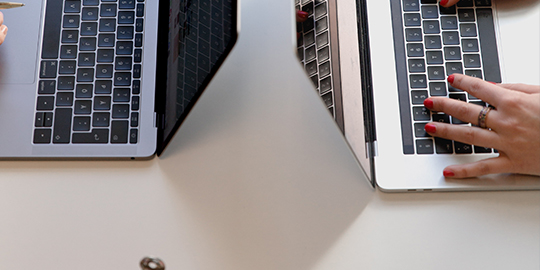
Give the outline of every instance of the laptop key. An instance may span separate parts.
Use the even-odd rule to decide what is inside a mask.
[[[100,144],[104,144],[108,143],[109,131],[108,129],[94,129],[89,133],[73,133],[73,143],[90,144],[95,143]]]
[[[454,144],[454,149],[456,154],[468,154],[472,153],[472,149],[473,149],[471,145],[455,141]]]
[[[54,123],[52,141],[54,144],[59,143],[66,144],[70,142],[71,127],[72,117],[72,108],[56,108],[54,116]]]
[[[41,60],[40,71],[40,78],[56,78],[57,74],[58,66],[58,62],[55,60],[43,60],[42,62]]]
[[[129,125],[128,121],[112,121],[111,126],[111,130],[110,139],[111,143],[127,143],[128,141],[128,133]]]
[[[38,94],[54,94],[56,90],[56,81],[54,80],[40,80],[38,90]]]
[[[112,114],[112,118],[115,119],[128,119],[129,117],[130,110],[129,109],[129,104],[115,104],[113,105]]]
[[[51,141],[51,136],[52,130],[50,129],[35,129],[34,132],[34,137],[33,142],[36,144],[49,144]]]
[[[37,108],[35,108],[39,111],[44,110],[53,110],[54,106],[54,101],[55,97],[53,96],[38,96],[37,99]]]
[[[79,31],[77,30],[63,30],[62,33],[62,43],[74,43],[74,44],[78,43],[79,37]]]
[[[420,140],[416,140],[416,150],[417,154],[432,154],[434,153],[433,146],[433,141],[430,139],[418,139]]]
[[[435,145],[437,154],[452,154],[453,152],[453,145],[451,140],[444,139],[440,138],[435,138]]]
[[[134,144],[137,143],[138,139],[138,130],[136,129],[131,129],[130,132],[130,144]]]
[[[56,102],[56,106],[72,106],[73,104],[73,93],[71,92],[59,92],[57,93]]]
[[[94,113],[92,117],[93,119],[92,126],[95,127],[109,127],[110,117],[110,113],[108,112],[96,112],[98,113]]]
[[[82,117],[80,116],[76,116],[78,117],[74,117],[73,122],[73,131],[89,131],[90,129],[90,124],[91,118],[86,116]]]

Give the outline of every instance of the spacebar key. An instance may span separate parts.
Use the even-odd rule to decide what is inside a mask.
[[[104,144],[108,143],[108,136],[109,134],[108,129],[93,129],[91,133],[73,133],[73,143],[90,144],[96,143],[101,144],[99,143]]]
[[[42,56],[43,59],[58,59],[59,49],[60,35],[61,29],[63,1],[53,0],[48,0],[47,2],[44,26]]]

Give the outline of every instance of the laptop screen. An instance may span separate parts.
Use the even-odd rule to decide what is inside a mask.
[[[158,155],[162,150],[163,146],[168,143],[188,113],[234,45],[237,36],[236,21],[237,5],[235,0],[171,0],[167,1],[161,1],[160,5],[167,5],[163,2],[169,2],[168,10],[160,6],[160,42],[158,54],[158,58],[163,59],[166,50],[166,62],[160,61],[158,71],[158,92],[165,88],[165,93],[161,92],[156,108],[162,109],[159,126],[161,133],[159,138],[163,143],[161,148],[158,144]],[[165,36],[162,26],[165,22],[163,18],[164,9],[168,11],[168,31]],[[163,72],[163,65],[166,65],[166,72]],[[162,85],[164,79],[166,86]]]

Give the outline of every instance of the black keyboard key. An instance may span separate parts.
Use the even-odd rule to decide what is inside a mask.
[[[461,48],[459,47],[446,47],[445,46],[444,51],[445,60],[449,61],[454,60],[461,60]]]
[[[129,40],[133,39],[134,35],[134,30],[133,26],[118,26],[117,31],[117,37],[119,40],[124,39],[129,39]]]
[[[117,5],[115,4],[102,4],[101,7],[100,12],[100,16],[103,17],[116,17],[117,13]]]
[[[416,150],[417,154],[432,154],[434,153],[433,146],[433,141],[430,139],[418,139],[420,140],[416,140]]]
[[[113,102],[130,102],[130,95],[131,89],[127,88],[114,88],[113,93]]]
[[[467,69],[469,70],[465,70],[465,75],[472,77],[479,78],[479,79],[483,79],[482,70],[478,69]]]
[[[458,45],[460,44],[460,40],[459,33],[456,31],[444,31],[442,34],[443,40],[443,44],[446,45]]]
[[[468,123],[461,120],[455,117],[451,117],[451,123],[454,124],[458,125],[463,124],[468,124]]]
[[[38,111],[45,110],[53,110],[54,106],[54,96],[38,96],[37,99],[37,109]]]
[[[95,94],[111,94],[112,90],[112,80],[97,80],[95,83]]]
[[[467,68],[479,68],[481,67],[480,60],[480,55],[478,54],[465,54],[463,55],[464,67]]]
[[[476,9],[477,15],[478,31],[480,42],[481,49],[482,53],[482,65],[484,69],[484,79],[488,81],[499,83],[502,82],[497,48],[496,36],[494,26],[492,10],[485,8]]]
[[[133,96],[131,102],[131,108],[134,112],[135,111],[139,110],[140,102],[140,97],[138,96]]]
[[[90,144],[95,143],[100,144],[104,144],[108,143],[108,137],[109,133],[108,129],[94,129],[89,133],[73,133],[73,143]]]
[[[114,85],[117,86],[130,86],[131,84],[131,75],[133,75],[129,72],[116,72],[114,76]]]
[[[426,71],[424,59],[409,59],[408,62],[409,72],[412,73],[422,73]]]
[[[460,22],[474,22],[475,20],[475,18],[474,9],[459,9],[458,13],[458,17]]]
[[[44,112],[37,112],[35,117],[34,126],[37,127],[43,127],[44,121]]]
[[[443,80],[446,78],[443,66],[429,66],[428,69],[428,79],[431,80]]]
[[[478,146],[474,146],[474,152],[477,153],[492,153],[492,149],[490,148],[482,147]]]
[[[77,46],[78,45],[62,45],[61,47],[61,51],[60,55],[62,59],[76,59],[78,51]]]
[[[56,102],[56,106],[72,106],[73,104],[73,92],[59,92],[57,93]]]
[[[421,107],[413,107],[413,115],[414,121],[430,121],[430,111],[424,107],[423,106]]]
[[[99,12],[98,14],[99,10],[97,7],[84,7],[82,10],[82,18],[81,16],[82,21],[96,21],[98,20]]]
[[[133,41],[118,41],[116,45],[116,54],[119,55],[132,55],[133,51]]]
[[[143,43],[143,35],[142,33],[138,33],[136,34],[135,35],[135,47],[142,47]]]
[[[439,34],[440,32],[440,28],[439,21],[437,20],[425,20],[423,23],[423,30],[425,34]]]
[[[142,60],[142,49],[135,49],[134,52],[133,56],[134,58],[134,62],[136,63],[140,63]]]
[[[462,101],[466,102],[467,101],[466,96],[465,94],[461,93],[451,93],[450,95],[449,93],[449,98]]]
[[[73,90],[75,85],[75,76],[60,76],[58,77],[57,88],[59,90]]]
[[[79,0],[67,0],[65,1],[64,12],[67,13],[79,13],[81,9],[81,1]]]
[[[128,132],[129,126],[128,121],[112,121],[111,126],[111,134],[110,139],[111,143],[127,143],[128,141]]]
[[[425,36],[425,40],[424,42],[426,50],[433,49],[440,49],[442,48],[441,37],[438,35],[427,35],[429,36]]]
[[[473,0],[462,0],[457,3],[458,8],[459,7],[473,7]]]
[[[455,141],[454,144],[454,149],[456,154],[468,154],[472,153],[472,146],[468,144],[466,144],[459,142]]]
[[[313,31],[309,31],[311,32],[306,33],[303,35],[304,45],[306,47],[310,46],[315,43],[315,36]]]
[[[327,45],[328,45],[329,41],[328,32],[324,32],[316,37],[316,42],[317,48],[321,48]]]
[[[410,75],[410,88],[427,88],[427,82],[426,75]]]
[[[94,99],[94,104],[93,109],[97,111],[100,110],[110,110],[111,106],[111,97],[109,96],[96,96]]]
[[[97,56],[97,62],[100,63],[112,63],[114,59],[114,50],[112,49],[98,49]]]
[[[53,143],[62,143],[66,144],[70,142],[71,127],[72,117],[72,108],[58,108],[55,110],[54,119],[53,135],[52,139]]]
[[[63,60],[59,62],[59,74],[71,74],[69,75],[75,74],[76,66],[76,61],[68,60]]]
[[[447,76],[455,73],[462,74],[463,74],[463,70],[462,63],[460,62],[448,62],[445,64],[446,68],[446,72]]]
[[[449,124],[450,122],[450,117],[446,114],[437,113],[432,115],[432,121],[435,122],[445,123]]]
[[[407,56],[410,57],[422,57],[424,56],[424,52],[423,45],[422,43],[409,43],[411,44],[407,44]]]
[[[57,59],[59,52],[59,47],[63,9],[63,1],[53,0],[47,0],[44,27],[43,37],[42,56],[43,59]]]
[[[406,41],[409,42],[420,42],[423,40],[422,29],[420,28],[407,28],[405,29],[405,33]]]
[[[133,11],[120,11],[118,14],[118,24],[134,24],[135,20],[135,12]]]
[[[460,32],[462,37],[476,37],[477,35],[476,29],[476,25],[473,23],[461,23],[460,26]],[[492,45],[494,45],[493,43]]]
[[[404,20],[405,26],[410,27],[419,26],[417,27],[421,26],[421,21],[420,14],[418,13],[405,13],[404,16]]]
[[[427,64],[432,65],[439,64],[443,64],[444,60],[443,61],[443,56],[441,51],[427,51],[426,54],[426,58]]]
[[[102,32],[112,32],[116,31],[116,19],[106,19],[102,18],[99,22],[99,31]]]
[[[446,83],[444,82],[430,82],[429,85],[430,96],[446,96],[447,94],[446,87]]]
[[[41,80],[39,81],[38,90],[38,94],[54,94],[56,91],[56,81],[54,80]]]
[[[131,70],[132,68],[132,58],[130,57],[116,57],[115,66],[115,70]]]
[[[119,0],[119,9],[134,9],[135,7],[135,0]]]
[[[324,77],[330,74],[330,62],[325,62],[319,66],[319,73],[320,77]]]
[[[314,15],[316,19],[317,19],[327,14],[327,7],[325,2],[322,2],[322,3],[316,6],[315,5]]]
[[[113,65],[111,64],[99,64],[97,65],[96,66],[96,78],[112,78],[113,72]]]
[[[110,113],[106,112],[97,112],[92,115],[93,119],[92,126],[95,127],[109,127],[110,117]]]
[[[77,71],[77,82],[92,82],[94,78],[94,69],[92,68],[79,68]]]
[[[136,32],[142,32],[144,27],[144,23],[142,18],[138,18],[136,19],[135,28]]]
[[[78,84],[76,85],[75,96],[77,98],[91,98],[93,95],[93,85],[91,84]]]
[[[132,90],[132,94],[136,95],[140,94],[140,85],[141,81],[139,80],[133,80]]]
[[[99,0],[83,0],[83,6],[95,6],[99,5]]]
[[[436,19],[439,17],[438,13],[438,9],[437,5],[423,5],[421,9],[422,17],[424,19]]]
[[[312,82],[315,87],[315,89],[318,89],[319,87],[319,78],[317,74],[316,74],[310,78]]]
[[[415,90],[411,91],[411,98],[412,104],[416,105],[420,105],[423,104],[424,100],[429,97],[428,94],[429,93],[425,90]]]
[[[132,114],[131,112],[130,122],[130,126],[133,127],[138,127],[139,123],[139,113],[137,112],[133,112]]]
[[[115,104],[113,105],[112,114],[112,118],[115,119],[128,119],[129,117],[130,110],[129,108],[129,104]]]
[[[75,103],[74,113],[77,114],[90,114],[92,111],[92,101],[90,100],[76,100]]]
[[[439,6],[439,10],[441,15],[451,15],[456,14],[456,6],[454,5],[452,6],[447,8],[442,6]]]
[[[136,144],[138,141],[138,130],[136,129],[131,129],[130,132],[130,136],[129,134],[130,140],[130,144]]]
[[[317,34],[321,34],[320,33],[327,30],[328,28],[328,23],[326,18],[321,18],[315,22],[315,29]]]
[[[80,18],[80,16],[78,15],[64,15],[63,26],[65,28],[79,28]]]
[[[491,5],[491,0],[474,0],[476,6],[478,7],[487,6],[491,6],[492,4]]]
[[[323,95],[322,94],[322,98],[327,107],[329,107],[333,106],[333,101],[332,92],[329,92],[327,93]]]
[[[97,41],[95,37],[81,37],[80,40],[80,51],[95,51],[96,49],[96,45]]]
[[[144,4],[137,4],[136,9],[136,16],[139,17],[143,17],[144,15]]]
[[[62,33],[62,43],[71,43],[75,44],[78,43],[79,39],[79,31],[77,30],[63,30]]]
[[[133,67],[133,78],[137,78],[135,79],[141,78],[141,74],[142,66],[141,64],[134,64]]]
[[[317,73],[317,61],[315,60],[306,64],[305,68],[308,74],[308,76],[311,76]]]
[[[331,90],[332,90],[331,76],[328,76],[320,81],[320,94],[323,94]]]
[[[319,61],[323,62],[329,59],[329,48],[327,45],[327,47],[320,49],[317,52],[318,58],[319,56]]]
[[[428,124],[426,123],[415,123],[414,126],[415,137],[420,138],[432,137],[425,131],[425,124]]]
[[[403,0],[403,11],[420,11],[420,9],[419,0]]]
[[[96,36],[97,34],[98,28],[97,30],[98,25],[97,22],[82,22],[81,25],[81,36]]]
[[[91,118],[92,117],[86,116],[78,116],[73,118],[73,131],[88,131],[90,130]]]
[[[41,60],[40,71],[40,78],[56,78],[57,74],[58,66],[58,62],[55,60],[43,60],[42,62]]]
[[[437,154],[452,154],[453,152],[453,145],[451,140],[444,139],[440,138],[435,138],[435,142],[436,150]]]
[[[36,144],[49,144],[51,141],[51,129],[35,129],[34,132],[34,137],[33,142]]]
[[[46,127],[52,127],[53,119],[53,113],[51,112],[45,112],[44,115],[44,121],[43,126]]]
[[[454,16],[442,16],[440,20],[441,20],[441,28],[444,30],[456,30],[458,29],[458,25],[457,18]]]
[[[462,39],[462,51],[465,52],[479,52],[478,40],[476,39]]]

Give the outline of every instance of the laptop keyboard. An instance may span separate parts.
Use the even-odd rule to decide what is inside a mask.
[[[298,56],[308,75],[311,79],[320,95],[331,113],[335,116],[335,93],[333,87],[333,77],[331,61],[331,48],[329,32],[328,4],[328,0],[296,0],[296,9],[307,12],[309,16],[305,22],[297,24],[297,31],[300,35],[297,41],[298,49]]]
[[[394,16],[398,7],[402,17],[401,25],[394,24],[394,35],[396,47],[396,56],[398,63],[398,79],[404,154],[453,154],[491,153],[492,149],[470,145],[439,138],[431,138],[424,130],[424,125],[430,121],[436,121],[460,125],[471,125],[447,115],[427,110],[422,104],[425,99],[432,96],[441,96],[485,106],[484,102],[459,89],[452,88],[446,81],[447,76],[454,73],[460,73],[494,82],[501,82],[492,11],[490,0],[461,0],[457,5],[450,8],[439,7],[437,0],[398,0],[391,3]],[[400,57],[404,65],[400,75],[399,68]],[[398,51],[401,44],[403,51],[401,57]]]
[[[33,143],[38,144],[87,144],[94,143],[133,144],[138,142],[139,110],[142,61],[144,12],[145,12],[144,0],[47,0],[40,68]]]

